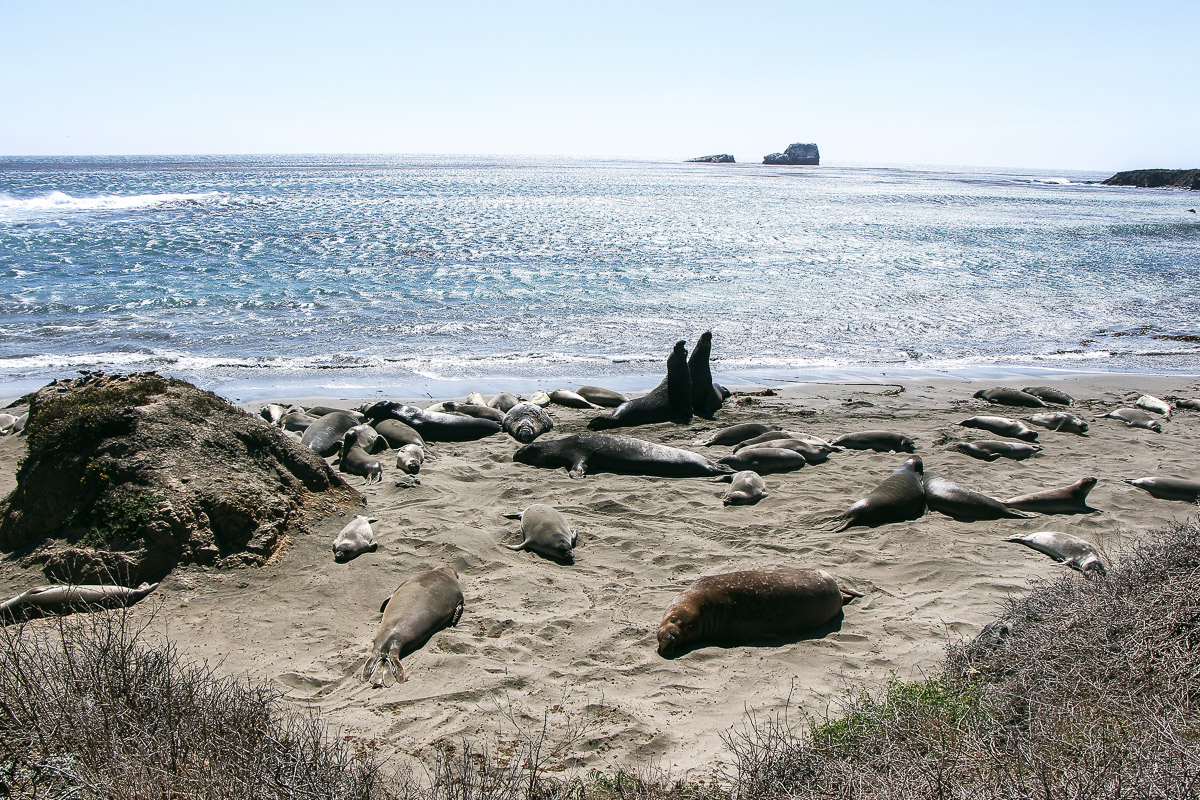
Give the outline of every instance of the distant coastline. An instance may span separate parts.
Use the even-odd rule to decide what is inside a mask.
[[[1180,188],[1192,190],[1200,190],[1200,169],[1146,169],[1119,172],[1101,183],[1112,186],[1130,186],[1144,188]]]

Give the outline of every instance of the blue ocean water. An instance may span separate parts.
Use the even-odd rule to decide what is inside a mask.
[[[417,393],[464,385],[483,389],[582,379],[628,389],[649,386],[674,342],[714,331],[714,372],[721,381],[845,376],[862,372],[966,373],[1012,370],[1134,370],[1200,372],[1200,225],[1192,193],[1094,186],[1106,174],[916,167],[722,165],[540,158],[429,156],[0,158],[0,393],[12,396],[81,369],[158,370],[238,398],[307,393]]]

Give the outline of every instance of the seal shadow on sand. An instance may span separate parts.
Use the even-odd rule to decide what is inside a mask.
[[[682,646],[670,656],[660,656],[667,660],[676,660],[694,651],[714,647],[727,650],[745,647],[760,648],[773,648],[801,642],[823,638],[833,633],[840,632],[844,618],[844,611],[840,610],[833,618],[822,624],[798,633],[783,636],[773,635],[764,635],[737,641],[721,640],[700,641],[688,646]]]

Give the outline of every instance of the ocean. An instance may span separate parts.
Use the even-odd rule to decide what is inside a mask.
[[[713,330],[713,376],[727,384],[910,375],[996,376],[1088,371],[1200,372],[1200,227],[1193,193],[1096,186],[1107,174],[908,166],[776,167],[561,158],[354,156],[0,157],[0,395],[15,396],[81,370],[155,371],[184,378],[236,400],[302,395],[433,396],[594,383],[632,391],[658,382],[673,342]]]

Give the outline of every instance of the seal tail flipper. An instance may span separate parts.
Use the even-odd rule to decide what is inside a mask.
[[[710,478],[710,482],[717,483],[732,483],[732,473],[729,473]]]
[[[506,513],[501,515],[507,519],[517,520],[521,519],[522,513],[520,512],[515,512],[511,513]]]
[[[389,682],[389,675],[399,683],[406,681],[407,677],[398,655],[394,652],[390,652],[386,655],[376,651],[363,667],[362,679],[375,687],[386,687]]]
[[[459,602],[455,610],[449,625],[451,627],[455,627],[460,620],[464,609],[464,602]]]
[[[515,551],[521,551],[527,549],[527,541],[523,541],[520,545],[513,545],[505,544],[504,546],[508,549]]]
[[[856,598],[860,598],[865,596],[865,594],[839,585],[839,590],[842,596],[843,604],[844,605]]]
[[[832,532],[840,532],[845,530],[851,526],[851,519],[843,513],[822,516],[816,515],[810,515],[808,524],[812,527],[823,531]]]

